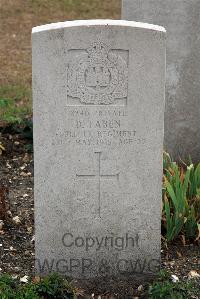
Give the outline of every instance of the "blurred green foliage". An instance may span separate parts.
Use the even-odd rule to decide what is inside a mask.
[[[9,124],[18,123],[22,122],[26,116],[31,114],[32,112],[31,101],[31,90],[20,86],[13,86],[7,85],[9,86],[1,86],[0,89],[0,126]]]
[[[167,271],[161,270],[157,278],[151,286],[150,284],[149,290],[149,294],[148,298],[153,299],[183,299],[194,298],[198,298],[199,291],[197,287],[196,283],[190,282],[182,282],[180,281],[176,282],[172,282],[172,280],[170,275]]]
[[[69,282],[59,275],[54,273],[42,278],[36,277],[31,281],[26,284],[20,283],[19,279],[14,279],[10,276],[6,274],[0,277],[0,299],[46,299],[70,299],[75,298],[75,290]]]
[[[168,154],[164,153],[163,165],[164,169],[163,192],[163,219],[162,223],[164,228],[166,232],[165,236],[168,241],[172,241],[180,235],[184,236],[184,238],[189,239],[195,240],[199,239],[200,227],[200,163],[196,165],[196,166],[192,164],[180,166],[175,162],[173,162]]]

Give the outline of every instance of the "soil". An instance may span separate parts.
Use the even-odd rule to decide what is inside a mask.
[[[27,147],[30,142],[24,139],[18,134],[10,134],[4,130],[4,133],[0,133],[0,140],[5,149],[0,157],[0,187],[4,186],[8,186],[9,192],[6,217],[4,224],[0,232],[0,256],[1,254],[0,269],[0,273],[9,273],[14,276],[18,276],[22,277],[26,275],[30,276],[34,274],[34,212],[33,189],[33,154],[27,151]],[[167,246],[163,241],[162,256],[162,269],[169,270],[170,273],[177,276],[182,281],[187,281],[192,270],[196,273],[200,273],[200,247],[196,244],[185,244],[185,247],[180,241]],[[118,282],[116,286],[117,292],[121,293],[123,288],[127,289],[131,287],[136,290],[139,285],[133,281],[127,283],[122,282]],[[106,290],[102,283],[100,288],[99,285],[87,286],[90,293],[104,293],[105,298],[112,298],[106,295]],[[110,280],[110,287],[115,287]],[[140,296],[137,290],[135,295]],[[143,285],[143,291],[146,285]]]
[[[0,76],[0,85],[19,85],[29,87],[31,86],[31,33],[32,27],[50,23],[76,19],[88,19],[103,18],[120,19],[120,12],[121,0],[72,0],[74,1],[66,0],[0,0],[0,67],[1,71]]]
[[[34,240],[32,240],[34,235],[33,226],[34,228],[34,215],[33,192],[33,157],[32,153],[28,153],[26,149],[28,142],[24,140],[18,135],[2,134],[4,136],[0,135],[0,140],[6,150],[0,157],[0,188],[8,187],[9,195],[7,205],[8,216],[6,213],[3,227],[0,231],[0,252],[1,260],[0,264],[1,272],[9,273],[13,275],[28,275],[32,272],[34,255]]]
[[[0,213],[4,214],[3,225],[0,221],[0,273],[9,273],[14,277],[18,276],[22,277],[25,275],[31,276],[34,272],[34,214],[33,191],[33,154],[27,151],[28,146],[30,149],[30,141],[24,139],[18,134],[13,134],[13,132],[5,129],[4,133],[0,132],[0,141],[4,146],[6,151],[1,153],[0,148],[0,197],[0,202],[5,194],[6,205]],[[110,18],[119,19],[121,0],[103,0],[99,1],[95,0],[88,1],[89,5],[87,6],[85,1],[76,1],[78,5],[70,8],[61,6],[66,1],[58,0],[0,0],[0,67],[1,71],[0,78],[0,86],[18,85],[31,88],[31,28],[37,25],[74,19],[103,18]],[[196,272],[200,271],[200,250],[197,244],[192,244],[183,246],[182,244],[173,244],[167,247],[163,244],[162,255],[162,268],[167,269],[173,274],[178,276],[180,280],[187,280],[191,269]],[[137,291],[138,285],[133,281],[126,285],[124,282],[118,282],[116,287],[111,280],[110,285],[116,289],[118,294],[121,294],[129,289],[134,288],[134,295],[140,297],[142,292]],[[106,295],[107,291],[102,285],[88,286],[88,291],[105,295],[100,298],[117,298],[117,297]],[[144,285],[142,289],[146,289]]]

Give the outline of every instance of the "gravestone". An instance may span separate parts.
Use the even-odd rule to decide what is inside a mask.
[[[160,256],[161,188],[164,109],[165,55],[165,30],[161,27],[134,22],[103,20],[74,21],[40,26],[33,29],[32,41],[33,49],[33,81],[34,127],[35,191],[36,263],[37,270],[42,274],[54,271],[76,278],[95,278],[133,275],[137,277],[153,274],[159,268]]]
[[[200,20],[199,16],[200,6],[200,0],[123,0],[122,15],[123,19],[146,22],[160,25],[165,27],[167,31],[167,49],[166,96],[165,129],[165,147],[172,155],[176,160],[180,157],[187,160],[190,155],[195,163],[200,160],[200,71],[200,41],[199,36]]]

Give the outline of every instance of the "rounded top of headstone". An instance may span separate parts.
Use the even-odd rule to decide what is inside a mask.
[[[99,19],[95,20],[78,20],[62,22],[53,23],[39,26],[32,28],[32,34],[36,33],[51,30],[74,27],[80,27],[87,26],[85,27],[96,26],[119,26],[130,27],[146,29],[162,32],[166,32],[165,28],[161,26],[145,23],[131,21],[119,20]]]

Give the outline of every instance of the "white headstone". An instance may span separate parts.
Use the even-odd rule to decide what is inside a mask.
[[[165,27],[167,31],[167,63],[166,86],[166,102],[165,125],[165,147],[172,155],[176,159],[180,158],[186,159],[191,156],[193,161],[199,162],[200,158],[200,67],[200,40],[199,36],[200,20],[199,16],[200,8],[200,0],[123,0],[122,13],[122,18],[127,20],[147,22],[160,25]]]
[[[164,115],[165,51],[165,31],[162,27],[134,22],[103,20],[91,21],[75,21],[46,25],[34,28],[32,37],[33,51],[33,80],[34,126],[35,192],[36,260],[37,269],[41,273],[56,271],[68,276],[83,278],[121,275],[134,275],[138,278],[138,270],[142,276],[154,273],[158,267],[160,258],[161,184],[162,176],[163,123]]]

